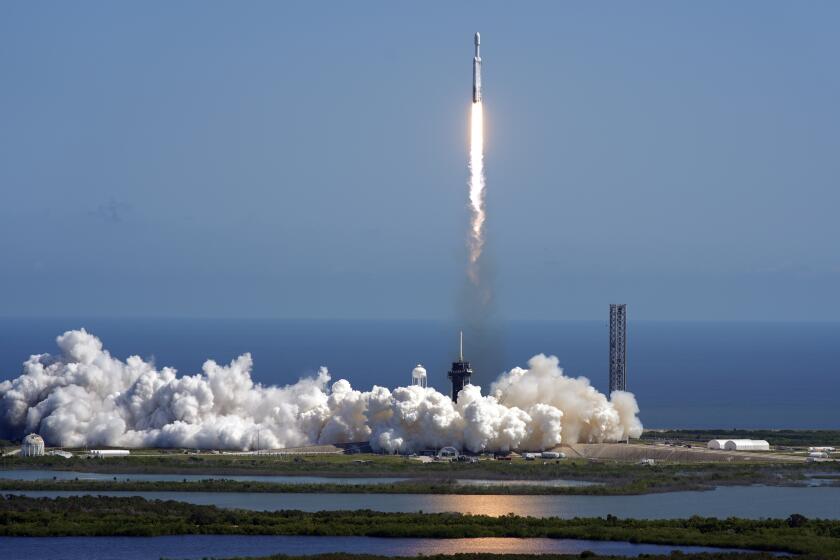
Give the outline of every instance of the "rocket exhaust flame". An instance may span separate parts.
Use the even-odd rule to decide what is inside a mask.
[[[480,284],[479,270],[479,262],[484,244],[483,229],[485,220],[484,199],[485,181],[483,167],[483,112],[481,86],[480,34],[476,33],[474,37],[475,52],[473,62],[473,87],[470,138],[470,150],[469,167],[470,171],[469,190],[469,197],[471,216],[469,237],[468,241],[469,255],[468,275],[472,283],[477,286]]]
[[[470,172],[469,187],[469,201],[471,214],[469,238],[469,263],[468,272],[470,279],[475,285],[479,285],[479,260],[481,256],[484,243],[484,234],[483,230],[486,217],[484,206],[485,192],[485,182],[483,166],[483,109],[481,101],[472,103],[469,168]]]

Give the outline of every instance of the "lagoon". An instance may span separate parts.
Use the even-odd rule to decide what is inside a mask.
[[[385,512],[456,512],[499,516],[511,513],[522,516],[571,518],[578,517],[604,517],[611,514],[623,518],[654,519],[687,518],[695,515],[707,517],[776,518],[785,518],[796,512],[811,518],[840,519],[840,487],[789,487],[741,486],[737,487],[721,487],[711,491],[679,492],[626,496],[474,495],[382,494],[334,494],[187,492],[140,492],[118,491],[87,492],[65,491],[8,491],[4,493],[40,497],[89,495],[120,496],[141,496],[148,499],[173,500],[195,504],[263,511],[286,510],[325,511],[368,509]]]
[[[714,552],[738,549],[723,549],[708,547],[641,544],[617,541],[598,541],[538,538],[483,538],[449,539],[347,537],[207,535],[144,537],[17,537],[0,539],[0,558],[7,560],[144,560],[163,557],[185,559],[261,556],[280,553],[291,555],[307,555],[351,551],[356,554],[375,554],[387,556],[410,556],[459,553],[576,554],[589,550],[599,555],[636,556],[643,554],[667,554],[675,550],[687,553]]]

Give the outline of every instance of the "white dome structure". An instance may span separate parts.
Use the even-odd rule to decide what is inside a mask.
[[[425,368],[421,364],[417,364],[417,366],[413,369],[412,373],[412,377],[411,384],[416,385],[422,387],[427,387],[427,373]]]
[[[770,451],[770,446],[768,442],[764,440],[734,439],[732,440],[717,439],[715,440],[710,440],[707,445],[708,449],[734,451]]]
[[[45,444],[43,439],[38,435],[33,433],[24,437],[21,448],[21,456],[43,456],[45,453]]]
[[[747,439],[745,440],[739,439],[737,440],[731,440],[727,441],[724,448],[731,451],[770,451],[770,446],[768,442],[764,440],[751,440]]]

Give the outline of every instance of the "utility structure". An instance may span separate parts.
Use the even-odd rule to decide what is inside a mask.
[[[618,390],[623,391],[627,391],[627,372],[626,357],[627,353],[626,308],[626,304],[610,304],[610,311],[609,336],[609,390],[610,394],[614,391]]]
[[[463,350],[463,331],[460,332],[459,357],[458,361],[452,362],[452,369],[448,372],[448,376],[452,383],[451,400],[457,401],[458,394],[466,385],[470,384],[471,376],[473,372],[468,361],[464,361]]]
[[[417,366],[412,370],[411,379],[411,385],[418,386],[423,388],[427,388],[427,372],[425,368],[421,364],[417,364]]]

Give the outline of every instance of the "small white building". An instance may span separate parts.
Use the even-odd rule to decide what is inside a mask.
[[[23,438],[20,455],[25,456],[43,456],[45,453],[45,444],[42,437],[34,433],[28,435]]]
[[[736,439],[716,439],[709,441],[707,445],[708,449],[717,450],[740,451],[770,451],[770,444],[764,440]]]
[[[126,456],[130,455],[130,451],[121,449],[109,449],[105,450],[91,450],[90,453],[92,457],[99,458],[113,457]]]
[[[73,453],[63,450],[53,450],[49,452],[46,454],[53,456],[59,456],[63,458],[68,459],[73,457]]]

